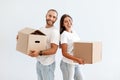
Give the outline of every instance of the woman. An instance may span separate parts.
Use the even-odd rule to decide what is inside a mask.
[[[65,14],[61,17],[60,22],[60,32],[61,36],[60,34],[61,38],[60,41],[60,45],[62,52],[63,57],[60,64],[60,67],[62,71],[63,76],[63,80],[82,80],[82,78],[79,68],[79,64],[83,64],[84,63],[82,59],[77,58],[73,56],[73,42],[81,40],[80,39],[79,37],[72,28],[72,19],[69,15]]]

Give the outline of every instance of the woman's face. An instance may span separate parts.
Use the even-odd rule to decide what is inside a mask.
[[[72,19],[70,17],[66,17],[65,19],[64,17],[63,25],[69,33],[71,31],[72,23]]]

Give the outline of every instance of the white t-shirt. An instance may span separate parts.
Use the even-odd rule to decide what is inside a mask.
[[[47,44],[46,48],[48,49],[51,48],[51,43],[53,43],[57,45],[59,45],[59,39],[60,35],[58,30],[57,30],[54,26],[50,28],[46,28],[44,27],[40,28],[40,31],[44,33],[47,37]],[[55,60],[55,54],[51,55],[47,55],[39,56],[38,55],[37,60],[41,62],[40,63],[44,65],[48,65],[52,64]]]
[[[80,40],[79,36],[78,36],[74,30],[73,29],[72,33],[65,31],[61,34],[60,41],[61,39],[61,44],[66,43],[67,45],[67,52],[71,55],[73,55],[73,43]],[[76,64],[78,63],[72,62],[74,61],[63,56],[63,59],[62,60],[67,63],[72,64]]]

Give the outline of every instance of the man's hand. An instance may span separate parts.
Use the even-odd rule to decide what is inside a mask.
[[[32,57],[36,57],[39,56],[39,51],[31,50],[28,55]]]

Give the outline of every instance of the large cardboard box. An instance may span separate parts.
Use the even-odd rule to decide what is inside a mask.
[[[47,38],[46,35],[39,30],[37,30],[26,27],[26,28],[23,29],[18,32],[18,37],[17,41],[16,50],[23,53],[28,54],[30,50],[45,50],[46,48],[46,42]]]
[[[75,53],[73,55],[84,60],[85,64],[91,64],[101,61],[102,57],[102,43],[100,42],[75,42],[74,45],[73,53]]]

